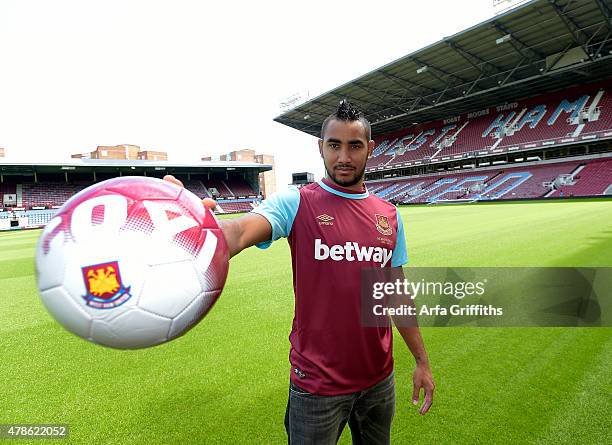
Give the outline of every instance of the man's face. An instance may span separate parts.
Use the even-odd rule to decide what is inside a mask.
[[[329,178],[342,187],[350,187],[356,185],[360,185],[363,177],[367,160],[374,147],[374,141],[368,141],[366,130],[363,124],[359,121],[344,121],[333,119],[328,124],[325,130],[324,139],[319,139],[319,149]]]

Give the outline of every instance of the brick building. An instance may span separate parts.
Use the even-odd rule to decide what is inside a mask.
[[[113,146],[98,146],[94,151],[74,154],[70,157],[74,158],[97,159],[135,160],[147,160],[156,161],[167,160],[167,153],[162,151],[142,150],[137,145],[125,144]]]
[[[220,161],[231,161],[250,162],[262,164],[268,164],[272,165],[272,170],[260,173],[258,178],[259,188],[265,198],[276,191],[276,186],[275,167],[274,156],[265,154],[256,154],[255,150],[249,149],[240,149],[220,156]],[[206,156],[201,158],[204,161],[208,161],[212,160],[212,156]]]

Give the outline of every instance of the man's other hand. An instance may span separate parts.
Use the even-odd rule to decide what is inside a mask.
[[[419,402],[421,387],[425,393],[424,402],[418,412],[422,415],[427,413],[433,402],[433,398],[435,386],[430,368],[428,363],[418,364],[413,374],[413,388],[412,403],[417,406]]]

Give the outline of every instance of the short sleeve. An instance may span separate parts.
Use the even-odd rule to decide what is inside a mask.
[[[397,267],[405,265],[408,261],[408,257],[402,219],[398,209],[396,208],[397,227],[398,226],[396,237],[396,245],[392,255],[391,264],[392,267]]]
[[[296,186],[291,186],[286,189],[273,194],[262,202],[260,205],[253,209],[251,213],[256,213],[266,218],[272,227],[272,235],[271,239],[257,244],[256,246],[263,249],[268,248],[272,242],[282,237],[288,237],[291,231],[293,224],[300,202],[300,195],[299,190]]]

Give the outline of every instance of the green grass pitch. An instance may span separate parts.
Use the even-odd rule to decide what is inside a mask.
[[[281,240],[266,251],[251,248],[232,260],[227,284],[220,299],[207,318],[185,336],[173,342],[147,350],[117,351],[93,345],[66,332],[47,314],[37,295],[34,273],[34,246],[40,231],[0,233],[0,423],[68,423],[71,428],[69,442],[88,444],[168,444],[172,443],[267,444],[286,443],[283,421],[289,381],[288,340],[293,308],[290,259],[287,243]],[[611,435],[612,401],[612,328],[462,328],[423,328],[423,333],[437,385],[436,400],[428,416],[420,416],[409,401],[413,360],[398,335],[395,342],[397,406],[391,441],[398,444],[514,443],[569,444],[604,443]],[[612,266],[612,201],[439,206],[402,207],[410,262],[414,266]],[[340,443],[351,443],[346,429]]]

